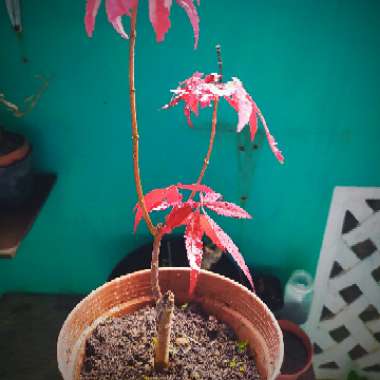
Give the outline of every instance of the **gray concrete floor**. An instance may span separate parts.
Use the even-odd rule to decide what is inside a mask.
[[[47,295],[16,293],[0,295],[0,380],[61,380],[57,367],[56,352],[56,342],[62,324],[68,314],[81,298],[81,296]]]
[[[67,315],[80,300],[82,296],[10,293],[0,296],[0,380],[62,380],[57,368],[56,351],[56,343],[60,329]],[[301,380],[313,380],[314,376],[311,369]]]

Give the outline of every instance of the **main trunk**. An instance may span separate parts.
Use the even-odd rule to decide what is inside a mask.
[[[153,295],[156,301],[156,334],[154,366],[156,370],[161,370],[169,366],[169,352],[171,328],[173,319],[174,301],[174,294],[170,291],[166,292],[163,296],[159,284],[159,256],[162,236],[160,224],[157,228],[157,233],[154,240],[153,246],[151,268],[151,284]]]

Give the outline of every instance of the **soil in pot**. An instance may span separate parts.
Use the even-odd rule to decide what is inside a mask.
[[[281,369],[281,374],[293,374],[298,372],[303,369],[306,365],[308,361],[308,353],[306,348],[302,340],[297,336],[287,331],[283,331],[284,349],[284,358],[283,363]]]
[[[252,379],[257,380],[261,378],[256,368],[254,359],[250,353],[245,342],[239,342],[234,333],[229,327],[212,316],[208,316],[196,305],[185,306],[175,308],[170,355],[171,359],[169,368],[160,373],[155,372],[153,366],[153,350],[155,339],[155,308],[148,306],[134,313],[118,318],[110,318],[98,325],[86,342],[85,355],[81,371],[81,380],[110,379],[151,380],[212,379]]]

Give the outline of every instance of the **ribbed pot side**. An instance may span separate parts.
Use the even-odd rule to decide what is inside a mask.
[[[268,308],[257,296],[241,285],[227,278],[208,271],[201,271],[193,300],[202,305],[204,309],[229,325],[235,332],[240,339],[248,342],[250,349],[254,352],[257,366],[263,380],[274,380],[280,372],[283,356],[283,342],[281,330],[275,318]],[[150,270],[145,270],[126,275],[107,283],[93,291],[76,306],[69,315],[63,325],[58,338],[57,349],[58,366],[64,380],[78,380],[84,355],[85,341],[93,329],[101,322],[110,316],[120,316],[134,311],[148,304],[153,304],[150,282]],[[161,268],[160,273],[160,283],[163,291],[170,289],[174,292],[178,304],[189,302],[188,294],[189,274],[189,268]]]

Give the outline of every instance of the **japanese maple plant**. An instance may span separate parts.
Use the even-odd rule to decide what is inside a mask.
[[[213,106],[213,111],[209,144],[199,176],[194,184],[176,184],[152,190],[144,195],[139,166],[139,138],[136,107],[134,69],[135,65],[136,21],[139,4],[138,0],[105,0],[105,6],[108,18],[115,29],[122,37],[129,40],[129,97],[130,101],[134,176],[138,201],[135,208],[135,230],[143,218],[154,240],[151,264],[151,280],[152,292],[156,302],[157,340],[155,347],[155,369],[161,369],[168,366],[169,354],[169,344],[174,304],[174,294],[170,291],[162,294],[159,282],[159,258],[160,244],[163,237],[179,227],[185,227],[184,237],[189,264],[191,268],[189,288],[190,296],[194,291],[201,266],[203,249],[203,235],[207,236],[217,247],[231,254],[253,287],[251,275],[238,248],[232,240],[211,217],[209,211],[228,217],[239,218],[252,218],[247,212],[235,204],[224,201],[222,195],[202,183],[204,175],[210,159],[216,132],[218,105],[221,98],[225,99],[238,114],[237,132],[241,131],[248,124],[251,140],[255,138],[259,120],[263,126],[271,149],[278,160],[282,163],[284,159],[273,137],[270,133],[262,113],[239,79],[235,77],[225,83],[222,77],[222,65],[219,48],[218,53],[219,72],[207,75],[197,72],[181,83],[177,89],[173,90],[173,96],[169,103],[162,108],[167,109],[183,102],[186,119],[191,127],[191,113],[198,114],[199,107]],[[158,42],[162,41],[170,27],[170,12],[173,0],[149,0],[149,17],[154,29]],[[193,0],[176,0],[177,4],[184,9],[188,16],[194,32],[194,48],[197,47],[199,35],[199,20],[196,5]],[[87,0],[85,22],[87,34],[93,36],[96,16],[101,5],[101,0]],[[156,225],[153,224],[150,213],[167,209],[167,214],[163,222]],[[123,26],[121,17],[126,15],[130,17],[130,28],[128,36]]]

